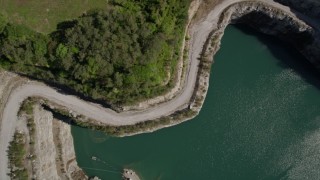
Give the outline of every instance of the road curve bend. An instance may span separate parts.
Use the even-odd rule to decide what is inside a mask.
[[[4,180],[9,178],[7,174],[9,172],[8,165],[7,149],[10,141],[12,140],[17,120],[17,114],[22,102],[27,98],[33,96],[42,97],[52,102],[63,106],[77,113],[106,124],[113,125],[131,125],[140,122],[159,118],[159,117],[168,115],[176,111],[187,107],[190,99],[193,93],[196,82],[200,55],[204,44],[209,36],[209,34],[217,25],[220,15],[226,8],[235,3],[241,2],[246,0],[224,0],[223,2],[213,8],[210,12],[207,17],[194,24],[189,30],[190,34],[189,65],[186,74],[185,86],[178,95],[171,100],[145,110],[139,111],[132,111],[117,113],[109,109],[104,108],[96,104],[86,102],[74,96],[62,94],[53,88],[47,86],[42,83],[31,81],[23,85],[16,89],[11,93],[3,113],[0,132],[0,179]],[[276,7],[284,11],[293,15],[288,7],[282,5],[270,0],[255,0],[258,2],[263,2],[271,6]]]

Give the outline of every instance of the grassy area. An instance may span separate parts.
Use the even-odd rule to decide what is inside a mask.
[[[34,101],[30,98],[29,98],[23,102],[18,113],[20,115],[23,113],[25,113],[30,116],[34,115],[33,114],[33,109]]]
[[[25,167],[26,155],[25,144],[26,146],[25,135],[18,132],[15,132],[13,141],[11,142],[9,147],[8,154],[9,160],[10,174],[9,174],[12,179],[22,179],[20,180],[28,179],[28,173]]]
[[[34,105],[37,101],[33,98],[27,98],[22,104],[18,113],[20,117],[21,115],[26,117],[28,133],[22,133],[16,132],[14,136],[14,140],[10,143],[9,154],[11,174],[9,175],[15,179],[29,179],[28,176],[30,177],[33,176],[34,171],[30,171],[34,168],[31,162],[37,158],[34,152],[35,134],[35,124],[33,114]],[[29,140],[25,137],[29,135]]]
[[[27,127],[29,131],[30,140],[29,144],[32,145],[34,144],[35,138],[35,130],[36,126],[34,120],[33,112],[34,106],[36,102],[36,100],[32,98],[29,97],[29,98],[25,100],[22,104],[18,113],[21,117],[22,114],[25,114],[27,118]],[[31,149],[33,149],[32,146]]]
[[[107,7],[108,0],[51,0],[34,0],[30,1],[26,0],[0,0],[0,13],[5,15],[12,23],[22,24],[27,26],[39,32],[49,33],[55,30],[58,23],[69,19],[73,19],[79,16],[88,10],[98,8],[102,9]]]

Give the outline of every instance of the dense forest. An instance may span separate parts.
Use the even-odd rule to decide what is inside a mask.
[[[168,77],[168,73],[175,74],[176,66],[180,52],[180,48],[184,32],[190,0],[114,0],[109,3],[107,10],[93,10],[86,13],[77,19],[60,23],[56,31],[46,35],[33,31],[24,26],[10,23],[4,17],[0,15],[0,64],[3,68],[45,81],[52,82],[69,87],[78,92],[95,99],[104,100],[112,104],[128,104],[160,94],[172,86],[174,80],[172,75],[170,82],[164,85]]]

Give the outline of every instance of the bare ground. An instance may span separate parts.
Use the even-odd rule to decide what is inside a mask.
[[[35,161],[35,170],[37,179],[87,179],[87,178],[77,164],[75,157],[74,147],[73,140],[71,133],[71,129],[70,125],[56,119],[54,119],[52,113],[43,109],[40,105],[36,104],[34,107],[34,120],[36,127],[35,150],[36,157]]]

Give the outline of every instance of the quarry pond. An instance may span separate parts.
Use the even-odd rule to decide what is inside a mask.
[[[320,175],[320,87],[319,76],[294,49],[272,37],[263,35],[245,27],[229,25],[221,42],[221,48],[215,56],[211,71],[209,91],[200,114],[192,120],[173,127],[160,130],[153,133],[121,138],[111,137],[102,133],[78,127],[72,127],[75,149],[79,166],[90,176],[96,175],[102,179],[121,179],[122,168],[129,168],[135,170],[143,180],[156,179],[170,180],[187,179],[234,179],[239,180],[272,179],[317,179]]]

